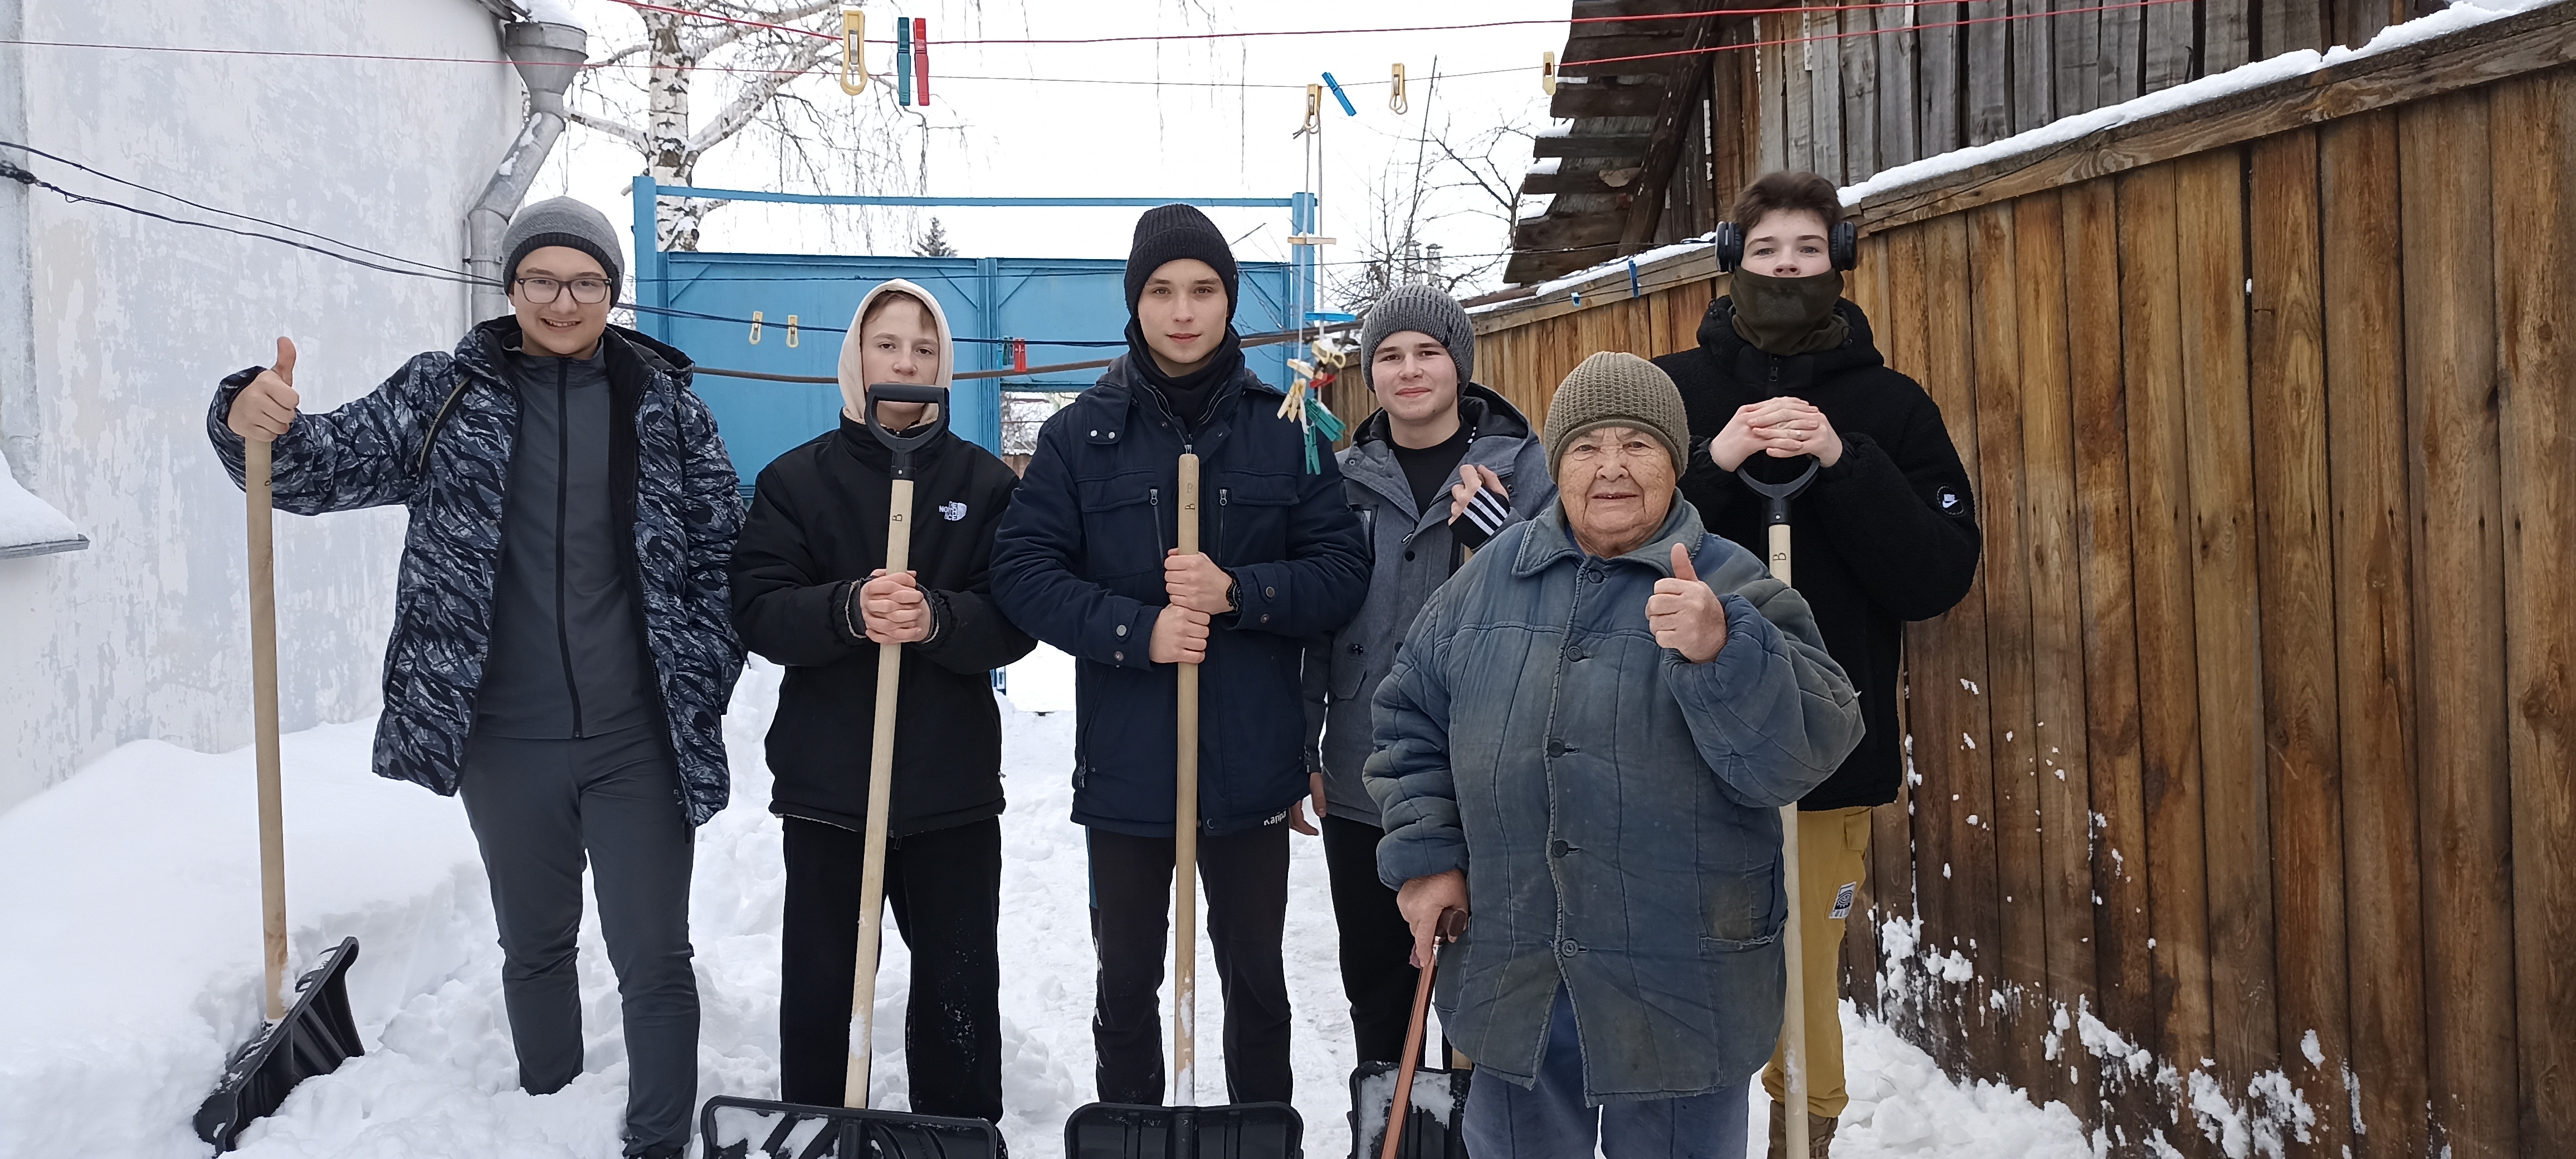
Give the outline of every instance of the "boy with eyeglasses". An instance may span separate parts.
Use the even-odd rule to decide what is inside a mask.
[[[476,325],[452,352],[422,353],[369,394],[323,415],[298,415],[292,342],[279,338],[276,364],[225,378],[209,409],[209,438],[239,483],[247,439],[271,441],[274,505],[300,515],[401,503],[410,509],[373,761],[377,773],[461,797],[489,875],[503,958],[502,987],[523,1089],[540,1096],[561,1089],[584,1070],[576,954],[585,861],[594,869],[602,932],[619,981],[629,1068],[624,1154],[675,1157],[685,1152],[695,1093],[699,1014],[686,924],[694,829],[726,804],[729,785],[721,719],[744,657],[728,611],[728,564],[743,516],[735,473],[682,352],[606,321],[619,285],[619,242],[604,215],[560,197],[522,208],[504,236],[512,314]]]

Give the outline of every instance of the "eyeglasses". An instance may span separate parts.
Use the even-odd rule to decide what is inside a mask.
[[[529,277],[516,279],[512,283],[530,304],[542,305],[554,302],[562,289],[568,286],[576,303],[588,305],[600,304],[607,300],[611,289],[610,283],[600,278],[580,278],[565,282],[550,278]]]

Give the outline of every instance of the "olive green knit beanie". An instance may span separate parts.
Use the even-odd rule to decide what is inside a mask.
[[[1551,475],[1555,475],[1566,448],[1581,432],[1604,426],[1630,426],[1656,434],[1671,456],[1677,478],[1688,459],[1688,421],[1682,400],[1670,376],[1647,360],[1625,352],[1599,352],[1588,357],[1563,380],[1549,404],[1543,435]]]

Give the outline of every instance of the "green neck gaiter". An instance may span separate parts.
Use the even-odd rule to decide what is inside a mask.
[[[1739,268],[1730,274],[1734,329],[1739,336],[1761,350],[1781,357],[1831,349],[1842,345],[1849,335],[1849,324],[1835,308],[1844,288],[1840,270],[1802,278],[1773,278]]]

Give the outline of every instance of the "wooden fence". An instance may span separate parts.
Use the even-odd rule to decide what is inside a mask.
[[[1848,293],[1869,312],[1881,349],[1936,399],[1980,493],[1986,553],[1965,603],[1909,631],[1905,712],[1914,772],[1904,800],[1877,810],[1867,911],[1914,946],[1883,975],[1881,929],[1851,924],[1851,992],[1958,1074],[1997,1078],[2067,1104],[2134,1155],[2156,1137],[2192,1156],[2231,1152],[2210,1130],[2276,1131],[2289,1156],[2576,1155],[2576,223],[2576,4],[2562,4],[1890,194],[1863,204],[1864,258]],[[1700,252],[1625,270],[1479,316],[1478,371],[1537,418],[1560,377],[1591,351],[1685,349],[1721,279]],[[1974,976],[1943,980],[1955,954]]]

